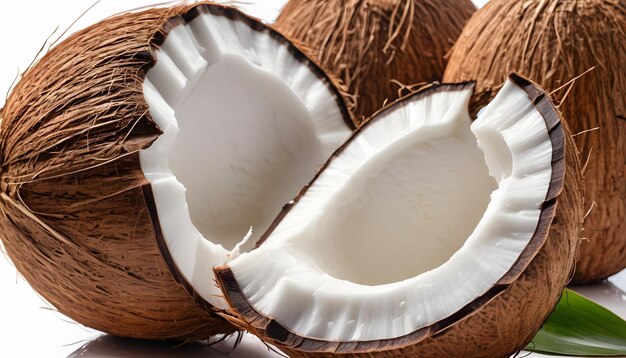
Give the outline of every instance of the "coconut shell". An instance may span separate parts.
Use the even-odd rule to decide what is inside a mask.
[[[333,357],[338,354],[347,357],[507,357],[525,347],[535,335],[558,302],[565,287],[573,274],[575,257],[579,243],[584,213],[583,204],[583,181],[578,153],[567,125],[544,91],[536,84],[513,73],[510,78],[526,92],[545,121],[553,147],[552,162],[552,177],[536,230],[530,242],[511,269],[488,292],[449,317],[407,335],[391,339],[372,341],[328,341],[301,336],[285,327],[275,320],[258,312],[247,301],[241,290],[233,273],[227,265],[216,268],[216,275],[219,285],[233,309],[221,314],[239,327],[255,334],[265,341],[278,347],[291,357]],[[423,92],[433,90],[432,86],[414,94],[419,96]]]
[[[199,298],[180,276],[170,271],[158,244],[159,227],[150,216],[152,200],[150,186],[141,169],[138,151],[149,146],[162,133],[151,117],[143,93],[143,83],[146,73],[156,62],[156,51],[174,25],[194,19],[202,11],[245,22],[285,43],[292,53],[318,74],[335,92],[347,122],[351,122],[336,90],[319,69],[283,37],[268,27],[233,8],[207,3],[198,3],[123,14],[105,20],[73,35],[52,49],[37,63],[25,72],[0,112],[0,233],[6,252],[20,273],[40,295],[62,313],[82,324],[114,335],[147,339],[195,340],[221,333],[231,333],[237,329],[213,312],[213,307]]]
[[[346,86],[351,102],[350,108],[358,124],[381,108],[385,102],[397,99],[401,93],[406,94],[403,87],[442,80],[446,62],[444,57],[460,33],[465,23],[476,9],[471,0],[290,0],[279,15],[274,26],[290,38],[299,42],[304,50],[319,62],[325,71],[334,75]]]
[[[514,70],[534,79],[545,88],[555,90],[564,87],[556,93],[561,103],[559,107],[571,127],[584,164],[586,187],[586,208],[590,211],[586,221],[574,282],[587,283],[600,280],[618,272],[626,267],[626,187],[625,182],[626,156],[626,50],[626,2],[614,0],[572,0],[522,1],[492,0],[471,19],[452,50],[444,80],[451,81],[478,80],[473,106],[475,112],[494,97],[507,74]],[[584,73],[571,87],[566,83]]]

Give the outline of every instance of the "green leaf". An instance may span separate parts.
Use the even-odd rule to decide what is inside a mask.
[[[555,309],[531,343],[527,346],[525,350],[550,354],[576,356],[626,356],[626,321],[600,305],[571,290],[566,289]]]

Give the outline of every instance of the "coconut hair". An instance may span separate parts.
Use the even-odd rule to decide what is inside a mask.
[[[398,87],[441,80],[445,66],[444,56],[460,33],[465,22],[476,9],[470,0],[348,0],[319,1],[315,0],[290,0],[277,19],[275,26],[291,38],[300,42],[313,58],[317,60],[326,71],[335,75],[345,86],[351,101],[350,107],[358,124],[382,107],[384,103],[399,98]]]
[[[39,294],[58,310],[80,323],[116,335],[140,338],[189,340],[235,331],[229,324],[197,306],[185,290],[171,276],[155,242],[143,239],[154,235],[151,222],[145,207],[142,186],[147,183],[139,166],[138,151],[150,145],[161,132],[150,117],[142,88],[145,73],[155,62],[153,39],[165,36],[168,20],[186,10],[186,5],[123,14],[110,18],[77,33],[53,48],[25,73],[12,91],[1,113],[0,142],[1,178],[0,225],[4,247],[17,269]]]
[[[444,80],[451,81],[477,80],[476,95],[473,100],[472,111],[476,112],[494,97],[509,72],[513,70],[534,79],[545,88],[556,92],[559,108],[570,125],[585,165],[584,170],[586,181],[586,207],[592,209],[586,219],[584,235],[587,239],[582,241],[574,283],[587,283],[600,280],[618,272],[626,267],[626,190],[624,183],[626,164],[626,69],[623,64],[626,53],[626,5],[624,1],[578,0],[553,0],[537,2],[525,2],[493,0],[475,14],[468,23],[452,51]]]

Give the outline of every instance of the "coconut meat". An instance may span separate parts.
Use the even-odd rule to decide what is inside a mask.
[[[523,89],[509,81],[472,124],[466,111],[473,90],[468,86],[439,86],[394,106],[381,114],[355,134],[344,148],[337,152],[317,178],[278,224],[269,232],[263,245],[228,264],[245,299],[258,312],[300,336],[332,341],[365,341],[401,337],[449,317],[488,291],[510,270],[530,241],[538,225],[542,204],[546,198],[552,174],[552,145],[545,122]]]
[[[308,62],[297,57],[286,42],[243,21],[205,12],[188,23],[175,26],[156,53],[157,63],[148,72],[144,84],[144,96],[150,107],[150,114],[163,133],[150,147],[140,152],[141,167],[150,184],[158,216],[160,230],[170,255],[178,270],[207,302],[220,307],[226,306],[213,282],[213,268],[237,256],[244,238],[251,244],[265,231],[284,204],[288,202],[315,173],[320,165],[351,133],[336,98],[326,82],[308,67]]]

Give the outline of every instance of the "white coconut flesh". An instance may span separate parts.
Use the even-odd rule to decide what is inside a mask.
[[[148,71],[144,84],[144,94],[152,117],[163,133],[150,147],[140,152],[141,167],[151,186],[162,236],[177,269],[203,299],[216,306],[226,307],[214,283],[213,267],[227,262],[239,253],[243,238],[254,244],[281,209],[310,179],[329,156],[351,133],[337,99],[327,82],[310,69],[307,61],[296,57],[287,42],[268,32],[255,29],[246,22],[204,12],[188,23],[175,26],[156,53],[156,65]]]
[[[546,200],[552,173],[552,145],[545,122],[523,89],[509,81],[472,124],[466,111],[472,91],[471,86],[441,86],[399,103],[379,115],[364,127],[327,163],[325,168],[267,236],[259,249],[244,254],[227,265],[245,301],[262,316],[271,318],[286,329],[300,336],[332,341],[363,341],[395,338],[406,335],[449,317],[490,290],[514,265],[538,228],[542,202]]]

